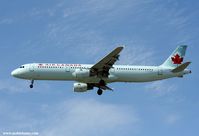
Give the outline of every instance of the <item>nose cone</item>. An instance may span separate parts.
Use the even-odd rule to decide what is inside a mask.
[[[13,70],[11,73],[11,74],[13,77],[17,77],[18,74],[16,73],[18,73],[17,70]]]
[[[12,76],[18,78],[22,79],[26,79],[27,75],[27,71],[28,70],[19,68],[14,70],[11,72],[11,74]]]

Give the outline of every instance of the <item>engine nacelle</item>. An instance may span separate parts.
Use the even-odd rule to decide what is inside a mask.
[[[89,90],[92,90],[93,88],[94,87],[85,83],[74,83],[74,89],[73,87],[75,93],[76,92],[85,92]]]
[[[88,70],[77,69],[76,71],[72,73],[73,76],[77,78],[83,78],[91,76],[90,75],[90,71]]]

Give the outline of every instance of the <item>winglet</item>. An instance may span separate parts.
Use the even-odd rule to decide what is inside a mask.
[[[188,66],[191,62],[186,62],[181,65],[172,70],[171,72],[175,73],[180,72],[187,68]]]
[[[116,51],[115,50],[120,52],[124,47],[125,46],[117,46],[119,47],[115,48],[116,49],[112,51]]]
[[[125,47],[127,46],[125,45],[120,45],[118,47],[126,48]]]

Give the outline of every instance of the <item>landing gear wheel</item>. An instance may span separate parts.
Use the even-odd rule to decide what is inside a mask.
[[[33,88],[34,80],[31,80],[30,88]]]
[[[97,93],[98,95],[102,95],[103,91],[102,89],[98,89]]]
[[[30,88],[33,88],[33,85],[31,83]]]

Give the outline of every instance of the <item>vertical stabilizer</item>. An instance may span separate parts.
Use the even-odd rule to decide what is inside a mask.
[[[186,45],[180,45],[182,46],[178,46],[174,51],[161,66],[166,67],[170,67],[174,68],[178,66],[180,63],[181,65],[184,59],[187,47]]]

